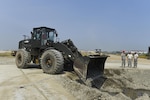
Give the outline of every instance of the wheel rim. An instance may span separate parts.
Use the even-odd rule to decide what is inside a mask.
[[[47,68],[51,68],[53,65],[53,59],[51,57],[47,57],[46,56],[45,65]]]

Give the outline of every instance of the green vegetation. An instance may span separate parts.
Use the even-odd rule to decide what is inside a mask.
[[[139,58],[142,58],[147,59],[148,58],[148,54],[141,54],[140,53]]]
[[[9,51],[5,51],[7,52],[0,52],[0,57],[5,57],[8,56],[6,57],[11,56],[11,52]]]

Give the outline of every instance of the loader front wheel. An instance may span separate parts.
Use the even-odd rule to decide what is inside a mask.
[[[41,67],[45,73],[50,74],[57,74],[62,73],[64,64],[64,59],[61,53],[58,51],[54,49],[50,49],[52,50],[48,50],[43,53],[41,59]]]
[[[27,64],[30,63],[31,59],[31,57],[30,53],[23,49],[19,49],[16,54],[15,61],[18,68],[23,68],[21,69],[26,68],[27,68]]]

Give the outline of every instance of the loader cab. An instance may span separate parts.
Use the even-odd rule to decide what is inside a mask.
[[[55,29],[50,28],[46,27],[39,27],[37,28],[33,28],[33,32],[31,32],[32,37],[31,35],[32,39],[32,40],[39,41],[40,41],[41,46],[42,45],[46,45],[46,43],[50,42],[54,42],[56,37],[57,37],[57,33]]]

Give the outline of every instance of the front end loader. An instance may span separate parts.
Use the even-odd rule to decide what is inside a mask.
[[[31,39],[25,39],[20,41],[19,44],[19,48],[16,54],[16,59],[15,59],[17,67],[20,68],[27,68],[30,63],[32,62],[36,64],[39,64],[45,73],[50,74],[57,74],[61,73],[65,70],[71,71],[70,70],[70,69],[74,71],[79,77],[81,81],[85,84],[89,86],[93,86],[99,88],[103,82],[104,78],[105,79],[103,75],[104,70],[105,62],[108,56],[102,55],[94,55],[84,56],[79,52],[77,48],[74,44],[70,39],[60,42],[55,40],[58,35],[55,29],[46,27],[36,27],[38,28],[33,28],[33,32],[31,32]]]

